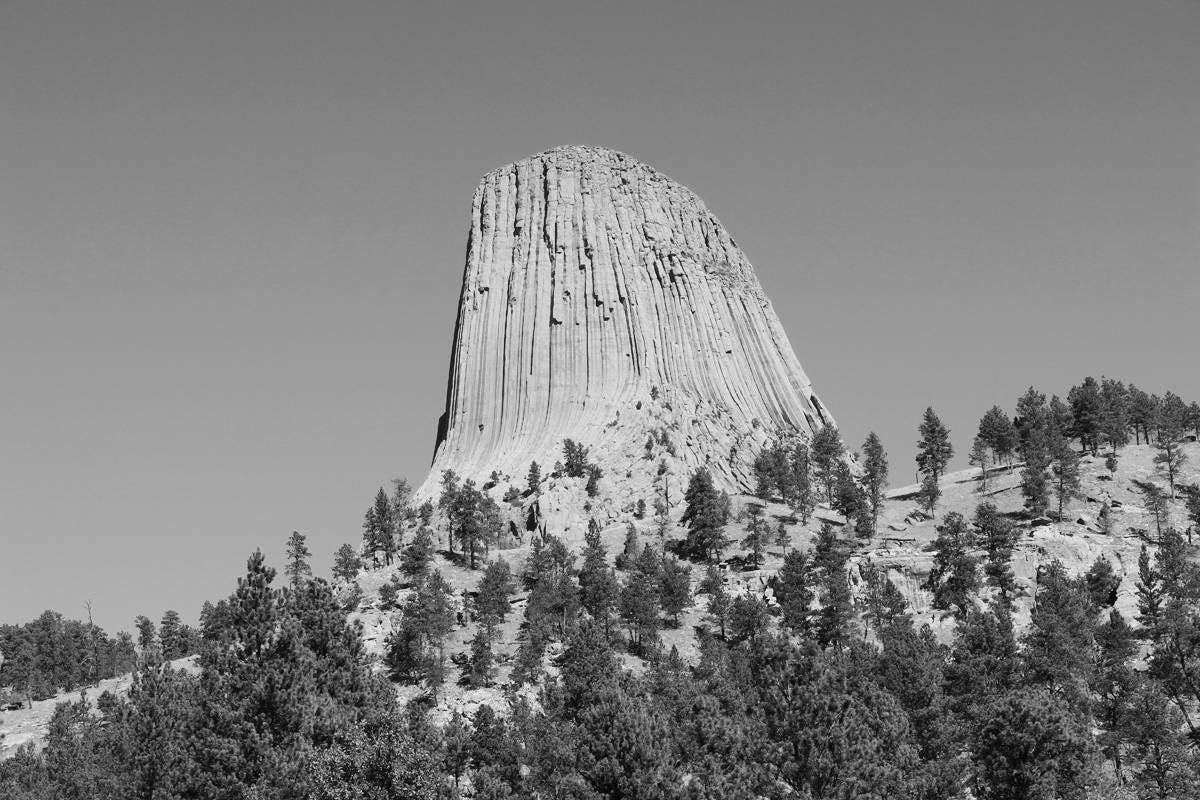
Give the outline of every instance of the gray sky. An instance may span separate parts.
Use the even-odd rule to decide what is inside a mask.
[[[757,3],[517,3],[17,2],[2,0],[0,22],[0,622],[24,621],[48,606],[77,617],[88,597],[110,632],[173,607],[193,621],[202,600],[227,595],[256,545],[278,563],[291,530],[306,532],[322,572],[339,542],[358,540],[361,516],[376,488],[394,476],[422,479],[440,414],[473,186],[486,170],[561,143],[590,143],[627,151],[696,190],[746,250],[816,388],[855,445],[874,427],[891,453],[896,483],[911,477],[916,425],[927,403],[939,409],[963,454],[979,416],[994,402],[1009,407],[1028,384],[1059,393],[1085,374],[1104,374],[1200,399],[1195,341],[1200,264],[1200,1],[1052,0]]]

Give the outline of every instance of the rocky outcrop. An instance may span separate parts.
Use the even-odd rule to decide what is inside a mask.
[[[431,476],[419,493],[428,496],[445,468],[482,482],[493,470],[520,481],[534,459],[547,468],[560,458],[564,437],[580,441],[609,476],[627,476],[649,464],[647,441],[651,436],[687,468],[708,463],[718,483],[731,491],[750,484],[750,465],[759,447],[779,434],[807,434],[832,418],[816,396],[748,260],[720,222],[691,191],[634,158],[606,149],[569,145],[530,157],[485,175],[474,195],[466,264],[453,343],[445,413],[440,420]]]

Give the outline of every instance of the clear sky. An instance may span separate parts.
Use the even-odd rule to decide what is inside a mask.
[[[202,600],[227,595],[255,546],[278,563],[291,530],[306,532],[322,573],[339,543],[358,540],[361,517],[376,488],[394,476],[424,477],[442,404],[472,191],[484,171],[557,144],[592,143],[628,152],[696,190],[746,250],[816,388],[855,445],[874,427],[892,454],[894,481],[911,480],[916,425],[927,403],[938,408],[964,454],[979,416],[994,402],[1009,407],[1030,383],[1058,393],[1086,374],[1103,374],[1200,399],[1196,344],[1200,275],[1200,3],[1195,0],[902,0],[767,3],[143,2],[4,0],[0,4],[0,622],[22,621],[49,607],[79,617],[88,598],[110,632],[173,607],[194,621]]]

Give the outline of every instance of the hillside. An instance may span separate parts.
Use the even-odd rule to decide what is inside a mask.
[[[876,535],[867,540],[844,534],[854,545],[847,578],[856,596],[862,593],[861,567],[867,560],[884,569],[911,609],[916,626],[929,625],[942,642],[950,641],[955,619],[931,606],[932,594],[922,588],[933,563],[932,547],[940,521],[954,511],[970,519],[981,502],[990,501],[1018,523],[1021,533],[1011,561],[1017,589],[1012,610],[1018,627],[1028,625],[1039,568],[1059,560],[1073,576],[1085,573],[1099,557],[1108,560],[1121,583],[1115,608],[1130,620],[1136,615],[1137,558],[1145,539],[1130,531],[1154,529],[1136,481],[1162,481],[1153,461],[1156,450],[1147,444],[1124,447],[1115,473],[1106,470],[1103,457],[1082,456],[1080,494],[1065,507],[1062,521],[1024,521],[1019,462],[990,471],[987,491],[982,490],[978,467],[947,474],[941,482],[943,494],[933,520],[923,519],[915,498],[917,485],[889,488],[881,511]],[[788,506],[743,494],[731,497],[734,514],[740,516],[748,504],[762,504],[773,526],[783,523],[788,533],[788,545],[771,544],[759,569],[739,568],[748,553],[740,543],[724,549],[722,564],[725,583],[731,592],[756,594],[773,603],[767,584],[777,574],[788,547],[811,551],[822,520],[832,520],[840,530],[842,518],[821,503],[808,523],[802,525]],[[550,478],[541,496],[507,512],[515,524],[521,524],[534,501],[544,507],[545,532],[561,540],[577,556],[585,545],[589,500],[596,510],[626,504],[627,486],[589,499],[580,480]],[[452,708],[470,712],[483,701],[503,707],[528,592],[520,589],[512,598],[512,612],[500,627],[495,649],[498,667],[494,688],[470,690],[453,682],[454,672],[439,697],[443,718]],[[383,658],[388,637],[397,629],[401,608],[412,589],[402,589],[391,609],[380,608],[379,587],[389,581],[404,581],[397,565],[365,570],[357,580],[364,593],[357,613],[351,616],[362,624],[370,651]],[[704,629],[705,597],[698,593],[704,567],[696,563],[691,570],[692,603],[680,616],[679,627],[665,627],[659,632],[664,648],[675,647],[686,662],[697,656],[697,631]],[[600,531],[611,562],[621,550],[630,522],[638,530],[640,541],[661,549],[653,521],[613,512]],[[476,589],[481,573],[442,553],[434,561],[457,595]],[[492,551],[492,556],[506,559],[518,575],[529,557],[534,533],[527,534],[524,543]],[[1200,483],[1200,446],[1193,439],[1181,447],[1188,458],[1178,483]],[[447,639],[447,655],[465,654],[478,625],[457,624]],[[674,505],[666,541],[679,541],[687,531],[678,521],[684,505]],[[1183,530],[1189,528],[1181,499],[1170,504],[1169,524]],[[1111,532],[1104,535],[1096,524],[1102,506],[1108,503],[1112,519]],[[744,536],[743,525],[731,520],[725,535],[739,543]],[[625,654],[625,665],[640,669],[641,659]],[[984,588],[977,601],[982,606],[992,592]],[[410,686],[403,694],[409,698],[424,690]],[[444,520],[438,534],[445,542]]]

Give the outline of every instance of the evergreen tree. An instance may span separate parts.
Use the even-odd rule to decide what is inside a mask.
[[[1086,689],[1092,677],[1096,620],[1096,608],[1091,602],[1087,584],[1084,580],[1070,578],[1061,562],[1055,561],[1041,570],[1029,628],[1024,637],[1024,656],[1029,682],[1046,684],[1057,692],[1065,692],[1081,700],[1086,697]]]
[[[732,641],[756,643],[765,632],[768,626],[770,618],[766,605],[761,598],[750,594],[735,596],[730,605],[728,627]]]
[[[306,537],[294,530],[287,543],[285,572],[293,589],[298,588],[306,578],[311,578],[312,572],[308,560],[312,555],[306,545]]]
[[[592,520],[585,538],[585,546],[582,552],[583,561],[579,574],[580,594],[582,605],[603,628],[606,636],[611,636],[611,619],[618,600],[620,588],[614,572],[610,568],[607,561],[607,554],[602,542],[598,525]],[[634,538],[636,548],[636,531]]]
[[[432,533],[427,526],[422,525],[417,531],[412,540],[402,553],[400,567],[402,572],[411,579],[421,579],[426,575],[432,563],[435,551]]]
[[[823,486],[827,502],[832,503],[834,487],[837,473],[836,468],[844,456],[845,448],[837,428],[829,424],[826,424],[814,432],[809,449],[811,465],[817,479]]]
[[[745,506],[748,518],[745,530],[748,534],[741,543],[749,550],[750,554],[748,561],[752,568],[758,569],[762,563],[763,555],[768,544],[769,532],[768,526],[764,516],[764,507],[757,503],[749,503]]]
[[[1111,448],[1110,457],[1115,459],[1117,451],[1128,443],[1129,413],[1129,399],[1128,392],[1123,383],[1103,377],[1101,384],[1102,405],[1101,409],[1100,432],[1103,441]]]
[[[1159,469],[1166,473],[1170,490],[1170,498],[1175,499],[1175,485],[1181,469],[1187,460],[1179,441],[1182,435],[1180,426],[1181,420],[1181,413],[1164,413],[1161,417],[1161,423],[1155,445],[1157,450],[1154,460]]]
[[[490,686],[496,673],[494,664],[495,660],[492,648],[492,635],[487,632],[484,627],[480,627],[470,642],[468,659],[464,670],[463,679],[468,687],[477,689]]]
[[[137,646],[144,665],[155,665],[161,661],[161,651],[158,645],[156,630],[153,621],[143,615],[138,615],[135,620],[135,626],[138,632]]]
[[[1140,550],[1138,565],[1138,577],[1136,589],[1138,614],[1136,618],[1145,631],[1147,638],[1156,639],[1162,631],[1164,607],[1166,600],[1161,574],[1153,568],[1146,546],[1143,544]]]
[[[1147,481],[1139,481],[1135,480],[1134,484],[1141,494],[1147,512],[1154,521],[1156,535],[1161,539],[1163,534],[1164,524],[1167,520],[1169,509],[1166,493],[1156,485]]]
[[[1050,448],[1051,468],[1054,479],[1054,489],[1058,502],[1058,520],[1062,520],[1065,505],[1071,500],[1079,496],[1081,481],[1079,458],[1064,435],[1055,430],[1051,435]]]
[[[659,579],[659,604],[665,614],[671,617],[672,627],[679,627],[679,613],[692,604],[691,583],[691,569],[674,557],[667,557],[663,559]]]
[[[1091,688],[1095,697],[1095,720],[1099,733],[1097,743],[1101,751],[1112,763],[1116,776],[1123,776],[1124,752],[1126,748],[1130,700],[1137,687],[1138,679],[1130,663],[1137,651],[1137,646],[1134,631],[1116,609],[1112,609],[1106,621],[1097,628],[1095,637],[1098,655]]]
[[[722,640],[726,640],[732,607],[733,599],[729,594],[722,583],[718,581],[714,587],[709,591],[709,597],[706,604],[707,619],[718,626],[720,636]]]
[[[1084,577],[1090,601],[1098,608],[1107,608],[1115,605],[1121,580],[1116,574],[1110,562],[1103,556],[1098,556]]]
[[[789,504],[795,514],[799,515],[803,524],[807,524],[815,504],[812,482],[812,467],[809,447],[804,441],[798,441],[792,452],[790,477],[791,493]],[[884,481],[886,484],[886,461],[885,464],[885,477]]]
[[[984,572],[990,582],[998,588],[1004,601],[1008,601],[1014,588],[1014,577],[1011,566],[1012,554],[1020,535],[1014,525],[1002,515],[994,503],[986,502],[978,505],[974,518],[974,524],[978,532],[979,543],[985,552]]]
[[[1017,431],[1008,415],[998,406],[993,406],[980,420],[977,437],[984,442],[994,455],[997,461],[1010,461],[1018,445],[1018,436]]]
[[[813,613],[811,608],[815,597],[812,586],[810,561],[807,553],[797,550],[791,550],[785,554],[783,562],[775,581],[774,592],[782,613],[782,624],[786,629],[799,636],[806,637],[811,633],[810,619]]]
[[[444,682],[445,654],[445,640],[452,630],[455,622],[452,590],[439,571],[434,570],[418,585],[405,604],[399,634],[391,649],[394,660],[399,661],[400,656],[413,657],[414,640],[416,644],[417,671],[434,691]]]
[[[817,615],[815,635],[818,642],[822,647],[842,648],[850,639],[850,624],[853,614],[852,601],[846,574],[846,567],[850,552],[848,544],[840,539],[829,523],[823,523],[814,550],[813,566],[817,573],[821,608]]]
[[[540,491],[541,477],[541,469],[539,465],[536,461],[532,461],[527,476],[527,490],[529,494],[535,495]]]
[[[488,564],[479,582],[474,605],[474,610],[482,629],[490,640],[495,637],[495,628],[504,622],[511,608],[509,597],[517,588],[509,564],[501,557]]]
[[[1082,448],[1090,450],[1093,456],[1097,456],[1104,429],[1104,398],[1100,384],[1092,377],[1088,377],[1079,385],[1073,386],[1068,393],[1067,400],[1071,411],[1072,427],[1064,434],[1079,439]]]
[[[1033,516],[1042,516],[1048,511],[1050,487],[1047,472],[1052,464],[1048,430],[1041,428],[1029,430],[1028,437],[1023,445],[1025,465],[1022,471],[1021,486],[1025,501],[1025,507]]]
[[[927,579],[926,588],[934,594],[933,607],[939,609],[952,609],[957,617],[964,618],[973,607],[973,597],[978,588],[978,559],[970,552],[975,544],[974,538],[962,515],[956,512],[950,512],[940,527],[934,545],[934,564]]]
[[[332,574],[335,579],[348,582],[354,580],[362,566],[362,562],[354,548],[349,544],[343,544],[334,554],[332,570]]]
[[[1091,767],[1090,734],[1077,720],[1061,697],[1043,690],[1021,690],[997,701],[981,731],[976,759],[981,800],[1028,800],[1074,796],[1076,787],[1085,781]]]
[[[659,623],[660,601],[659,576],[656,566],[657,558],[647,547],[629,572],[622,588],[619,601],[620,615],[628,627],[630,646],[636,652],[645,653],[656,638]]]
[[[1135,444],[1150,443],[1150,432],[1158,426],[1159,402],[1157,397],[1148,394],[1134,386],[1130,384],[1129,391],[1129,419],[1135,433]]]
[[[567,477],[576,478],[584,477],[589,466],[588,457],[588,449],[582,445],[570,439],[564,439],[563,446],[564,470]]]
[[[973,441],[971,450],[968,456],[968,463],[972,465],[980,467],[980,491],[987,491],[989,484],[989,449],[983,439],[977,435]]]
[[[860,570],[866,590],[864,596],[866,609],[864,615],[868,624],[873,627],[882,640],[892,627],[899,626],[911,629],[911,617],[908,611],[908,604],[901,593],[889,578],[886,570],[880,568],[869,559],[865,559]]]
[[[446,517],[448,528],[447,537],[449,553],[454,554],[455,522],[455,507],[458,501],[460,477],[452,470],[444,470],[440,480],[441,491],[438,498],[437,509]],[[423,518],[423,524],[428,526],[428,522]]]
[[[708,469],[700,468],[693,474],[685,495],[686,509],[680,521],[689,527],[683,547],[690,557],[710,561],[718,558],[727,541],[724,536],[725,515],[719,495],[713,485]]]
[[[1018,437],[1018,450],[1023,458],[1028,460],[1028,451],[1034,438],[1041,438],[1043,442],[1049,430],[1051,417],[1045,394],[1041,393],[1031,386],[1017,401],[1014,424]]]
[[[177,611],[168,610],[160,621],[159,636],[163,659],[169,661],[181,658],[189,654],[190,646],[188,639],[188,632]]]
[[[932,511],[940,494],[938,483],[945,471],[954,452],[950,439],[950,433],[933,410],[931,406],[925,410],[919,429],[918,452],[915,460],[923,477],[922,488],[922,497],[928,510]]]

